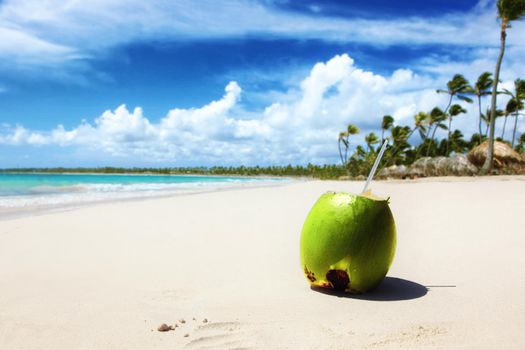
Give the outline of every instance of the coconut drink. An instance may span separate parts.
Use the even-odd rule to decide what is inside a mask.
[[[341,192],[329,192],[321,195],[307,216],[301,234],[300,247],[301,265],[307,279],[312,286],[333,289],[353,293],[363,293],[376,287],[385,277],[390,267],[394,257],[396,245],[396,232],[394,219],[390,209],[388,199],[383,199],[373,195],[366,190],[371,180],[386,146],[385,142],[371,171],[362,193],[358,195]]]

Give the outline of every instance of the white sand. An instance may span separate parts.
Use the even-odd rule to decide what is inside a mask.
[[[304,218],[319,195],[328,190],[361,191],[363,182],[303,182],[281,187],[238,190],[141,201],[104,204],[58,213],[0,221],[0,349],[235,349],[380,349],[403,348],[474,349],[525,349],[525,177],[438,179],[415,182],[375,182],[372,187],[377,194],[389,196],[398,229],[398,250],[388,278],[375,292],[357,297],[339,297],[310,290],[299,265],[299,236]],[[174,331],[161,333],[156,330],[161,323],[173,324],[183,317],[187,321]]]

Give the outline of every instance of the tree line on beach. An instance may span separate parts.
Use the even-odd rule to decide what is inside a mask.
[[[24,174],[28,173],[61,174],[132,174],[173,175],[194,175],[217,176],[223,175],[232,176],[282,176],[305,177],[312,177],[324,179],[333,179],[347,174],[345,168],[340,165],[334,164],[317,165],[309,164],[305,166],[291,164],[284,166],[225,166],[203,167],[185,167],[143,168],[139,167],[129,168],[120,167],[70,168],[64,168],[60,167],[52,168],[18,168],[0,169],[0,173],[16,174],[20,173]]]
[[[448,82],[445,89],[438,89],[437,93],[447,94],[449,98],[447,104],[444,108],[436,107],[426,112],[422,111],[413,116],[413,125],[395,125],[393,116],[387,115],[383,116],[380,127],[381,135],[377,135],[373,132],[368,133],[364,138],[366,146],[357,145],[352,152],[350,139],[361,132],[355,124],[349,124],[345,131],[339,132],[338,143],[338,150],[341,163],[353,176],[366,174],[370,169],[383,142],[388,138],[388,143],[383,157],[381,161],[381,166],[408,165],[422,157],[449,156],[454,153],[461,154],[469,151],[486,140],[490,139],[490,128],[492,117],[490,107],[483,108],[482,103],[483,97],[491,94],[494,83],[491,72],[483,72],[472,86],[463,75],[457,74]],[[516,79],[512,90],[504,89],[496,93],[510,96],[504,110],[496,109],[495,118],[495,124],[499,121],[502,126],[500,135],[496,135],[495,140],[507,143],[519,153],[525,151],[525,134],[517,135],[518,124],[519,118],[524,116],[525,92],[525,80]],[[478,131],[466,140],[461,130],[453,128],[453,122],[468,111],[456,101],[476,105],[478,114],[477,127]],[[411,145],[409,139],[414,135],[419,136],[419,144]],[[438,130],[446,131],[446,136],[440,140],[435,136]]]
[[[384,142],[385,132],[390,131],[389,143],[382,161],[382,166],[402,164],[409,165],[421,157],[449,156],[453,153],[465,153],[488,139],[488,148],[485,162],[481,170],[482,175],[492,172],[494,160],[494,140],[506,142],[519,153],[523,153],[525,146],[525,134],[517,135],[518,119],[523,115],[525,96],[525,81],[519,78],[515,80],[512,89],[498,89],[500,71],[505,50],[507,30],[512,22],[521,19],[525,16],[525,0],[497,0],[498,17],[500,21],[500,49],[494,73],[484,72],[480,75],[475,83],[471,85],[463,75],[457,74],[447,83],[445,89],[438,89],[437,93],[448,94],[448,102],[444,108],[436,107],[429,111],[421,111],[414,116],[413,126],[394,125],[394,119],[388,115],[383,116],[381,127],[381,139],[372,132],[365,136],[366,149],[360,144],[350,153],[351,137],[359,133],[359,128],[353,124],[349,124],[346,129],[339,134],[338,142],[341,164],[353,175],[363,175],[371,168],[371,164],[376,158],[379,146],[373,146]],[[468,111],[462,105],[476,103],[478,115],[477,127],[478,132],[473,134],[469,140],[465,140],[462,132],[458,129],[453,130],[453,121]],[[497,98],[502,95],[510,96],[504,110],[497,109]],[[414,146],[409,143],[410,137],[417,132],[421,138],[420,143]],[[497,120],[503,120],[502,132],[500,136],[495,134]],[[441,129],[447,131],[447,137],[440,140],[436,139],[436,132]],[[507,123],[509,118],[514,118],[511,136],[506,138],[508,130]],[[484,96],[490,96],[490,105],[484,109],[481,104]]]

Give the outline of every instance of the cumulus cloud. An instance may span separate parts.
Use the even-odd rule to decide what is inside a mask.
[[[20,126],[1,125],[0,144],[41,146],[56,145],[100,152],[116,157],[123,157],[131,160],[168,162],[181,165],[196,164],[245,164],[332,163],[337,162],[337,135],[349,122],[361,127],[362,133],[353,138],[354,145],[363,141],[364,135],[371,131],[377,132],[382,116],[388,114],[393,115],[397,124],[412,124],[412,118],[418,111],[428,111],[435,106],[445,107],[448,98],[435,92],[436,82],[427,76],[421,76],[407,69],[400,69],[387,76],[358,68],[351,57],[344,54],[335,56],[328,61],[315,64],[304,78],[293,86],[284,94],[282,99],[269,104],[258,112],[245,113],[241,99],[242,89],[235,81],[228,83],[222,97],[198,108],[174,108],[158,121],[147,118],[140,107],[130,110],[124,105],[104,112],[91,122],[83,121],[76,127],[69,130],[60,125],[49,131],[33,131]],[[455,122],[468,136],[477,130],[477,111],[471,104],[468,114],[457,118]],[[525,131],[521,122],[520,131]]]

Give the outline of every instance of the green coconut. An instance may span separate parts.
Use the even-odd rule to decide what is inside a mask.
[[[372,289],[378,285],[386,275],[394,258],[396,243],[396,233],[394,220],[387,200],[376,197],[370,194],[355,195],[347,193],[341,193],[330,192],[322,195],[314,205],[307,217],[302,230],[300,245],[301,264],[306,277],[312,286],[327,288],[353,293],[362,293]]]

